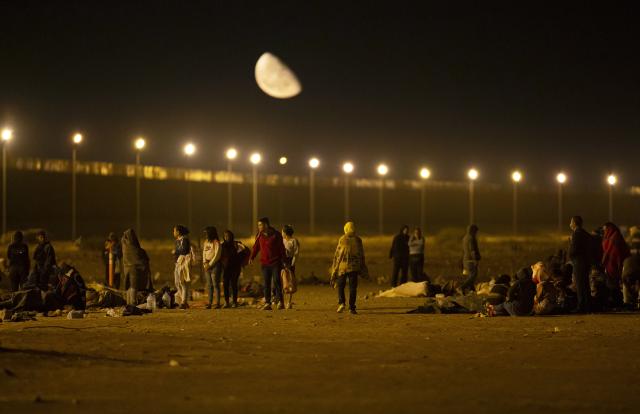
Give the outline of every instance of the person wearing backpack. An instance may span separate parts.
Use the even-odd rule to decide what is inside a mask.
[[[290,225],[285,225],[282,230],[283,241],[285,252],[284,267],[282,271],[282,282],[284,293],[290,295],[285,305],[285,309],[291,309],[293,305],[292,300],[292,296],[297,290],[297,284],[295,272],[296,261],[299,254],[300,244],[297,238],[294,237],[294,228]]]
[[[205,309],[211,309],[212,307],[214,292],[216,298],[215,309],[220,309],[220,289],[222,273],[222,269],[220,260],[221,254],[221,245],[217,230],[214,226],[208,226],[203,230],[204,239],[202,255],[204,274],[208,291],[208,302]]]
[[[23,242],[23,233],[20,231],[16,231],[12,237],[12,243],[7,247],[8,270],[11,287],[11,293],[20,290],[21,286],[25,284],[30,268],[30,262],[28,248],[27,244]]]
[[[267,217],[263,217],[258,222],[258,233],[256,236],[249,262],[250,264],[258,254],[260,254],[261,270],[264,281],[264,294],[265,304],[262,310],[271,310],[272,282],[275,287],[275,297],[277,304],[276,309],[284,309],[284,305],[280,273],[282,268],[285,255],[283,242],[281,234],[271,226]]]
[[[176,225],[173,229],[173,235],[175,239],[175,248],[173,252],[175,262],[174,279],[176,290],[176,299],[180,309],[188,309],[189,290],[190,280],[190,267],[192,259],[191,243],[188,237],[189,229],[182,225]]]

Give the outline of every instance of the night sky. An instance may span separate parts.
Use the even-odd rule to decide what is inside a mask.
[[[245,152],[258,149],[266,154],[270,170],[276,170],[276,158],[285,153],[292,161],[289,172],[303,172],[309,155],[318,155],[323,161],[322,174],[335,175],[343,159],[355,160],[359,175],[372,175],[377,161],[388,161],[392,176],[413,177],[421,163],[429,164],[436,179],[461,180],[470,165],[478,166],[485,181],[507,181],[511,168],[523,168],[528,182],[547,183],[563,167],[578,184],[602,179],[609,170],[618,171],[624,184],[640,183],[640,169],[635,168],[640,136],[640,70],[637,14],[618,5],[587,9],[580,3],[506,9],[487,7],[487,2],[461,2],[446,9],[399,2],[373,7],[367,2],[120,2],[39,2],[17,1],[0,5],[0,122],[13,126],[17,135],[9,150],[15,156],[68,157],[70,134],[78,128],[87,136],[80,155],[86,159],[125,162],[133,160],[132,138],[140,133],[150,140],[144,161],[164,165],[224,168],[223,149],[232,144]],[[275,100],[258,89],[252,73],[257,58],[267,50],[277,55],[295,71],[304,86],[303,94],[291,100]],[[189,138],[198,144],[199,155],[187,163],[179,148]]]

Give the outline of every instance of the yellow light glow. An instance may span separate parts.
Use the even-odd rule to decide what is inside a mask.
[[[229,160],[233,160],[237,158],[238,153],[236,149],[234,148],[229,148],[226,152],[226,158]]]
[[[11,140],[13,137],[13,132],[11,129],[7,128],[6,128],[4,129],[3,129],[1,134],[2,140],[6,142],[7,141]]]
[[[141,150],[145,148],[146,144],[145,138],[139,137],[134,141],[134,145],[137,150]]]
[[[82,134],[78,133],[77,133],[75,134],[74,134],[72,139],[74,144],[80,144],[82,142],[83,138]]]
[[[255,165],[259,164],[261,162],[262,158],[260,153],[252,153],[250,157],[250,162]]]
[[[607,177],[607,180],[608,184],[612,186],[616,184],[617,182],[617,177],[615,175],[611,174]]]
[[[286,165],[288,161],[287,157],[282,156],[281,158],[280,156],[279,163],[281,165]]]
[[[427,179],[430,177],[431,173],[429,169],[427,168],[421,168],[419,172],[420,177],[423,179]]]
[[[469,179],[471,180],[475,180],[478,178],[479,174],[477,170],[473,168],[469,170],[467,174]]]
[[[310,168],[315,169],[319,167],[320,163],[319,159],[318,159],[314,157],[309,160],[308,164]]]
[[[345,162],[342,167],[344,173],[349,174],[351,174],[354,170],[354,165],[350,162]]]
[[[523,177],[521,172],[516,170],[517,171],[512,172],[512,173],[511,177],[513,182],[518,183],[522,180]]]
[[[556,179],[559,184],[563,184],[567,181],[567,177],[565,173],[562,172],[557,174]]]
[[[190,156],[194,155],[196,151],[196,148],[194,144],[192,143],[187,143],[184,147],[184,151],[185,155]]]
[[[384,164],[380,164],[377,168],[377,173],[382,176],[385,176],[388,172],[388,166]]]

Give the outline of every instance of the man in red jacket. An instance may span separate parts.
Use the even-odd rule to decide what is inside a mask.
[[[261,255],[260,260],[262,273],[264,281],[264,292],[265,304],[262,310],[271,310],[271,286],[273,282],[275,292],[275,298],[277,302],[277,309],[283,309],[284,305],[280,273],[282,269],[285,253],[283,241],[281,234],[270,225],[268,218],[264,217],[258,221],[258,233],[255,240],[250,258],[250,264],[260,252]]]

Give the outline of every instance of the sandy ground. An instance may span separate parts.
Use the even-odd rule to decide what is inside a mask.
[[[166,310],[140,317],[108,318],[103,312],[91,313],[86,319],[42,318],[33,322],[0,324],[0,412],[111,412],[115,413],[224,412],[364,412],[368,413],[441,412],[637,412],[640,401],[640,360],[638,356],[640,314],[618,314],[525,318],[477,318],[472,315],[417,315],[404,313],[423,303],[423,299],[364,299],[368,294],[383,287],[370,281],[359,288],[359,315],[336,314],[336,292],[327,286],[303,286],[295,298],[296,309],[285,311],[261,311],[251,308],[204,310],[201,302],[188,311]],[[559,243],[530,241],[525,249],[499,240],[484,239],[485,265],[493,273],[504,272],[553,251]],[[434,273],[455,272],[456,242],[431,241],[427,269]],[[333,240],[307,241],[301,273],[322,272],[333,247]],[[387,273],[386,240],[364,240],[375,280]],[[87,275],[100,272],[95,253],[73,251],[60,246],[61,255],[70,257]],[[171,264],[166,258],[168,245],[149,248],[159,270]],[[246,270],[249,276],[258,270],[253,267]]]

